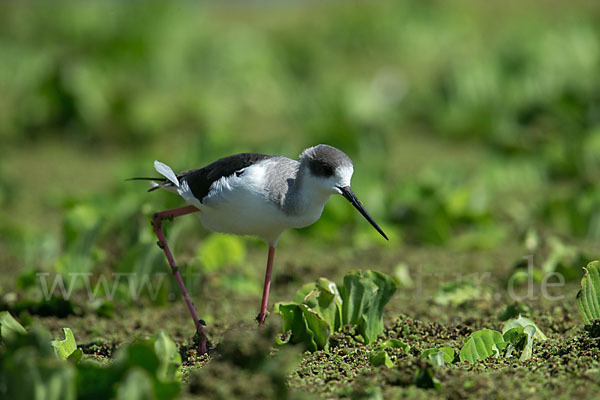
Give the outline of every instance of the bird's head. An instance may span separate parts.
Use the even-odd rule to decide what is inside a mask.
[[[304,168],[317,188],[330,194],[339,194],[346,198],[368,221],[387,241],[388,239],[386,235],[370,216],[350,188],[351,178],[354,170],[352,160],[342,151],[334,147],[324,144],[320,144],[304,150],[300,157],[301,168]]]
[[[314,184],[321,190],[333,194],[341,194],[339,187],[349,186],[353,172],[353,164],[351,160],[345,153],[338,149],[328,145],[321,144],[307,149],[300,155],[301,166],[305,168]]]

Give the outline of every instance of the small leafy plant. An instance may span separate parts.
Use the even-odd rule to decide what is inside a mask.
[[[105,365],[91,359],[81,359],[81,349],[77,348],[73,332],[68,328],[64,328],[65,339],[52,341],[48,332],[42,326],[34,325],[28,332],[7,312],[0,313],[0,326],[2,333],[2,341],[0,348],[0,398],[60,399],[127,398],[172,399],[180,393],[180,369],[181,359],[175,343],[162,332],[155,337],[145,341],[138,341],[121,347],[110,364]]]
[[[397,339],[388,339],[380,345],[376,347],[370,356],[370,361],[372,365],[377,366],[384,365],[389,368],[391,368],[395,366],[389,355],[386,351],[386,349],[400,348],[404,350],[404,352],[408,354],[410,349],[409,345]]]
[[[502,353],[506,357],[512,357],[513,353],[520,352],[519,361],[525,361],[531,358],[533,350],[533,344],[535,339],[543,341],[547,339],[543,333],[531,319],[519,315],[517,318],[512,318],[505,322],[501,332],[488,329],[482,329],[471,334],[466,340],[459,353],[460,361],[468,361],[472,363],[485,359],[493,355],[499,357]]]
[[[455,355],[455,350],[451,347],[443,347],[439,348],[435,348],[427,349],[422,352],[421,357],[430,361],[434,366],[438,367],[453,362]]]
[[[285,340],[279,342],[304,343],[309,350],[314,351],[328,348],[329,338],[332,332],[340,330],[343,325],[349,324],[357,327],[366,344],[373,343],[379,334],[383,332],[383,309],[390,300],[396,289],[393,279],[388,275],[374,271],[352,271],[345,276],[343,286],[339,287],[333,282],[321,277],[316,282],[305,285],[297,292],[294,302],[276,303],[274,311],[282,317]]]
[[[25,334],[26,332],[25,328],[7,311],[2,311],[4,312],[0,312],[0,340],[5,341],[15,334]]]
[[[494,354],[499,354],[501,346],[504,342],[502,334],[496,331],[488,329],[483,329],[472,333],[466,340],[465,343],[461,349],[459,355],[461,361],[465,361],[474,362],[479,360],[483,360]]]
[[[600,318],[600,293],[597,288],[600,287],[600,261],[593,261],[588,264],[587,267],[584,267],[585,273],[581,281],[581,288],[576,297],[579,311],[586,325],[591,325],[595,320]]]
[[[68,359],[72,360],[76,363],[80,360],[83,354],[81,349],[77,348],[77,345],[75,340],[74,335],[70,328],[62,328],[65,335],[65,340],[55,340],[51,342],[51,344],[55,352],[56,356],[60,359],[64,360]]]

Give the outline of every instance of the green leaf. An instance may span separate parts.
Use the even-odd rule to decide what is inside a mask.
[[[383,332],[384,328],[383,323],[383,309],[390,300],[396,289],[393,279],[387,275],[374,271],[368,270],[363,272],[359,271],[352,271],[344,277],[344,285],[342,293],[342,324],[352,324],[358,326],[360,332],[367,344],[374,342],[379,334]]]
[[[445,363],[444,356],[443,352],[439,351],[428,354],[430,355],[428,357],[433,366],[443,366]]]
[[[288,332],[285,332],[275,338],[276,344],[280,345],[284,345],[290,342],[291,336],[291,331],[286,331]]]
[[[468,361],[473,363],[479,360],[483,360],[494,354],[499,355],[500,350],[506,346],[506,344],[501,333],[499,332],[487,329],[473,332],[467,339],[459,354],[461,361]]]
[[[384,342],[378,346],[371,352],[370,359],[372,365],[377,366],[384,365],[389,368],[392,368],[394,365],[385,349],[400,348],[404,350],[407,355],[410,349],[409,345],[397,339],[389,339]]]
[[[524,333],[527,335],[527,342],[520,357],[520,361],[526,361],[532,357],[533,347],[533,343],[535,335],[540,331],[534,326],[530,325],[523,328]]]
[[[507,344],[505,352],[505,357],[508,358],[512,357],[512,353],[516,351],[520,351],[522,355],[528,341],[527,335],[524,331],[523,327],[519,327],[515,328],[511,328],[502,335],[504,339]]]
[[[405,353],[408,354],[410,350],[410,345],[407,344],[397,339],[389,339],[384,342],[381,345],[377,346],[375,350],[383,350],[387,348],[400,348],[404,349]]]
[[[504,341],[510,344],[516,345],[517,344],[524,338],[523,327],[516,327],[510,329],[503,333],[503,337]]]
[[[314,295],[313,291],[316,291],[316,282],[311,282],[306,284],[305,284],[299,289],[297,291],[293,300],[294,303],[298,304],[307,302],[310,297]]]
[[[422,352],[421,357],[427,359],[435,366],[442,366],[453,361],[455,356],[455,350],[451,347],[444,347],[440,348],[435,348],[427,349]]]
[[[503,337],[508,346],[506,353],[506,357],[510,357],[512,352],[515,350],[521,351],[520,361],[526,361],[532,357],[534,337],[537,331],[535,326],[531,325],[523,327],[516,327],[508,329],[503,335]]]
[[[62,328],[65,335],[65,340],[55,340],[51,341],[51,344],[54,349],[56,355],[59,359],[66,360],[73,353],[77,350],[77,345],[73,333],[70,328]],[[75,359],[78,356],[74,356]]]
[[[345,276],[342,294],[342,324],[349,324],[357,326],[361,324],[363,316],[366,314],[368,307],[372,300],[377,289],[376,284],[363,277],[361,271],[353,271]]]
[[[83,356],[83,352],[82,349],[78,348],[70,354],[67,358],[67,360],[74,364],[78,364],[81,360]]]
[[[520,316],[519,314],[518,318],[514,318],[507,320],[503,326],[502,333],[504,334],[509,330],[513,328],[524,327],[529,326],[533,326],[535,330],[534,338],[543,341],[547,339],[545,335],[537,326],[534,321],[528,318]]]
[[[318,299],[318,312],[330,325],[333,330],[337,330],[341,327],[342,307],[342,299],[336,284],[335,283],[324,278],[319,278],[316,283],[317,287],[321,290]]]
[[[277,303],[274,308],[274,312],[282,317],[283,321],[283,333],[291,331],[291,337],[286,341],[294,344],[299,343],[304,343],[307,349],[311,351],[328,348],[328,342],[331,332],[331,328],[328,323],[321,318],[317,313],[305,304],[285,303]]]
[[[0,314],[0,337],[4,340],[16,334],[26,334],[27,332],[23,326],[7,311],[2,311]]]
[[[314,350],[321,349],[327,350],[329,342],[329,337],[331,333],[331,326],[325,321],[313,310],[303,303],[298,307],[300,307],[303,313],[303,317],[306,319],[307,333],[311,343],[315,345]]]
[[[323,320],[327,322],[334,331],[341,327],[341,318],[342,300],[337,287],[335,283],[324,278],[320,278],[313,284],[304,285],[297,293],[296,296],[298,303],[303,303],[307,305],[316,312]]]
[[[306,322],[304,318],[303,313],[298,304],[291,302],[287,303],[276,303],[274,307],[274,313],[279,315],[282,318],[283,322],[282,330],[284,334],[290,332],[291,334],[285,342],[294,344],[301,343],[306,343],[308,348],[310,345],[307,332]],[[313,346],[316,347],[316,342]]]
[[[160,365],[157,373],[160,380],[171,381],[179,378],[179,367],[181,364],[181,357],[174,341],[172,340],[161,329],[154,343],[154,349],[160,361]]]
[[[586,325],[591,325],[594,320],[600,318],[600,261],[593,261],[588,264],[587,267],[584,267],[585,273],[581,281],[581,289],[577,294],[577,302],[580,313]]]
[[[379,366],[384,365],[388,368],[392,368],[395,366],[388,354],[385,350],[381,350],[377,351],[373,351],[370,356],[370,363],[374,366]]]

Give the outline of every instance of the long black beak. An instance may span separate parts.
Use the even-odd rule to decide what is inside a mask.
[[[342,187],[338,185],[338,189],[340,189],[342,195],[358,210],[377,231],[387,240],[389,240],[385,233],[383,231],[371,217],[353,192],[349,186]]]

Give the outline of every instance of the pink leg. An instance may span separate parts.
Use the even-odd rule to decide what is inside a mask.
[[[261,308],[260,312],[257,318],[259,325],[263,325],[266,318],[269,293],[271,282],[271,274],[273,265],[275,249],[274,247],[269,246],[267,265],[262,299]]]
[[[197,316],[195,309],[188,294],[175,261],[166,241],[162,228],[162,224],[163,220],[171,220],[176,217],[199,211],[200,210],[192,205],[155,213],[152,218],[152,223],[154,231],[158,239],[158,244],[164,252],[174,275],[182,293],[185,301],[194,321],[196,329],[196,337],[202,335],[199,346],[199,350],[201,354],[207,353],[207,336],[205,331]]]

